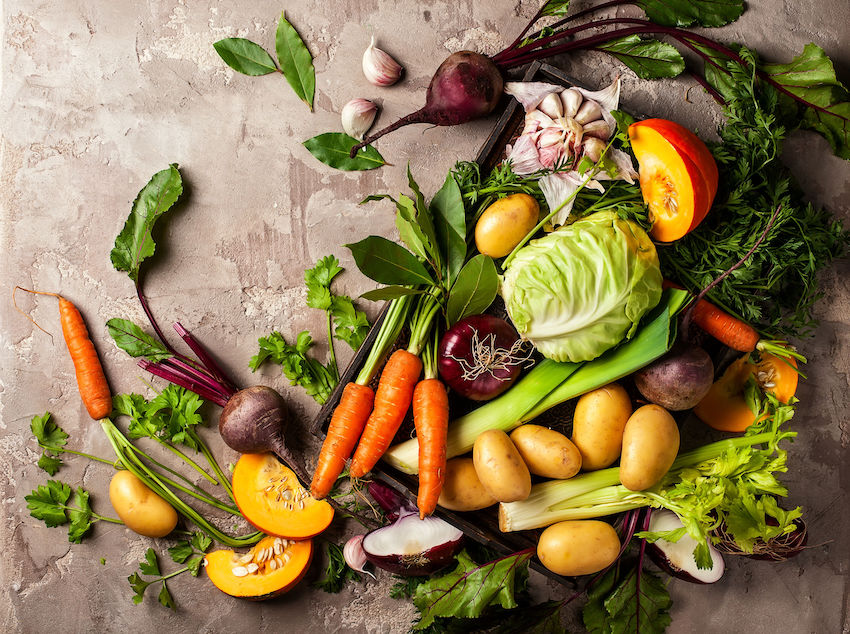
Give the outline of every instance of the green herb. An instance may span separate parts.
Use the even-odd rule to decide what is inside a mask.
[[[315,89],[315,72],[310,52],[293,26],[287,21],[282,11],[276,34],[276,51],[281,70],[290,85],[298,97],[305,102],[312,112]]]
[[[465,210],[461,192],[453,175],[449,172],[442,187],[434,196],[430,204],[430,214],[433,218],[437,242],[445,246],[446,276],[446,285],[451,286],[457,278],[467,256]]]
[[[51,475],[55,475],[62,463],[61,459],[54,454],[62,452],[69,436],[52,420],[49,411],[41,416],[34,416],[31,421],[31,429],[39,445],[43,450],[42,455],[36,465]]]
[[[302,143],[313,156],[321,162],[333,168],[345,171],[357,171],[374,169],[387,164],[378,151],[369,144],[358,152],[353,159],[350,155],[350,150],[360,142],[344,133],[329,132],[318,135]]]
[[[180,541],[174,546],[168,549],[169,554],[174,562],[182,564],[185,563],[188,571],[194,577],[198,577],[204,559],[204,555],[211,546],[212,540],[206,535],[197,531],[192,533],[189,539]]]
[[[323,578],[315,583],[314,586],[328,593],[339,593],[348,581],[357,581],[359,578],[357,572],[348,566],[344,558],[342,547],[332,542],[326,542],[325,553],[328,563]]]
[[[570,0],[548,0],[544,6],[542,7],[540,15],[545,16],[564,16],[569,12]]]
[[[526,583],[528,562],[533,553],[527,550],[481,565],[476,564],[464,550],[457,557],[458,564],[454,571],[442,576],[430,579],[417,587],[412,600],[422,616],[413,629],[422,630],[432,624],[437,617],[453,617],[474,618],[481,616],[488,607],[497,605],[510,610],[518,605],[515,594]]]
[[[356,310],[350,297],[334,295],[331,291],[331,282],[344,270],[335,256],[329,255],[319,259],[314,267],[305,271],[305,283],[308,290],[307,305],[327,312],[329,346],[331,350],[332,372],[336,364],[333,352],[332,338],[336,338],[346,343],[355,351],[359,348],[368,333],[369,325],[367,317],[362,311]]]
[[[132,599],[135,604],[142,603],[147,587],[162,582],[158,598],[159,603],[168,608],[176,609],[176,604],[167,586],[166,581],[188,571],[194,578],[199,575],[204,559],[204,555],[212,544],[212,540],[206,535],[200,532],[193,532],[189,539],[180,541],[174,546],[168,549],[169,554],[174,562],[185,566],[167,574],[163,575],[160,568],[157,556],[152,547],[145,552],[145,560],[139,563],[139,570],[128,577],[130,585],[134,592]],[[143,575],[154,579],[142,579]]]
[[[30,515],[35,518],[44,521],[49,528],[69,524],[68,538],[71,543],[80,543],[95,522],[100,521],[122,524],[120,520],[99,515],[92,510],[89,501],[89,493],[79,486],[74,492],[69,485],[57,480],[48,480],[47,485],[40,485],[25,497]]]
[[[171,164],[168,168],[155,174],[139,193],[133,204],[131,213],[127,220],[123,229],[116,238],[115,245],[110,254],[112,263],[116,270],[127,272],[131,280],[138,284],[139,270],[142,262],[154,254],[156,246],[152,236],[152,230],[157,220],[173,206],[183,191],[182,179],[177,164]]]
[[[300,386],[305,389],[306,393],[319,403],[326,402],[338,381],[330,369],[307,354],[314,343],[308,331],[303,331],[298,334],[294,345],[288,343],[280,332],[274,331],[267,336],[258,339],[259,352],[251,358],[249,366],[255,372],[264,361],[269,360],[282,366],[283,373],[292,385]]]
[[[430,579],[424,576],[406,577],[396,576],[397,581],[390,589],[390,597],[396,599],[409,599],[413,597],[418,587]]]
[[[628,566],[620,559],[615,566],[588,590],[588,601],[583,610],[582,615],[584,624],[590,634],[613,634],[621,632],[638,632],[642,634],[662,634],[671,622],[669,612],[672,602],[664,582],[656,575],[643,569],[640,560],[636,565]]]
[[[357,265],[363,274],[377,282],[384,284],[397,285],[411,285],[422,284],[431,285],[435,283],[419,259],[409,251],[388,239],[378,236],[370,236],[359,242],[345,245],[350,249]]]
[[[609,53],[621,61],[642,79],[650,79],[676,77],[685,70],[685,63],[683,58],[676,48],[670,45],[651,38],[644,38],[638,35],[631,35],[601,44],[598,49]]]
[[[315,72],[311,54],[296,30],[286,19],[282,12],[276,32],[275,47],[280,68],[276,64],[270,54],[253,41],[243,38],[228,38],[217,41],[213,45],[217,53],[228,66],[240,73],[251,76],[261,76],[276,72],[282,73],[295,93],[312,111],[315,88]]]
[[[750,248],[767,226],[772,210],[781,207],[778,216],[759,247],[743,265],[725,278],[706,295],[709,300],[754,327],[769,338],[800,337],[811,333],[816,323],[812,313],[814,303],[820,295],[817,283],[818,273],[846,250],[850,236],[829,214],[806,203],[791,173],[781,160],[782,144],[788,133],[800,124],[802,114],[792,101],[783,98],[770,86],[759,80],[755,69],[759,62],[752,52],[742,48],[739,53],[749,66],[729,60],[724,67],[732,78],[728,85],[714,83],[729,103],[725,109],[727,121],[720,131],[723,143],[712,148],[720,173],[720,187],[712,210],[697,229],[673,244],[659,249],[663,271],[695,294],[739,260]],[[824,69],[820,68],[812,77],[822,77]]]

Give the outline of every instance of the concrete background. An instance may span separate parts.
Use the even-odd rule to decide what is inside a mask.
[[[381,141],[378,148],[394,166],[363,173],[338,173],[316,162],[300,144],[317,133],[339,129],[338,111],[352,97],[374,98],[383,108],[378,125],[419,107],[432,71],[449,52],[466,47],[492,54],[511,41],[537,7],[531,2],[356,0],[287,3],[211,1],[5,0],[3,4],[0,169],[0,274],[7,293],[14,284],[61,292],[82,308],[114,391],[143,391],[148,377],[110,343],[103,322],[117,316],[143,321],[128,277],[113,271],[107,255],[136,194],[152,174],[172,162],[179,162],[187,187],[186,199],[164,224],[156,260],[148,265],[147,295],[163,326],[178,319],[219,355],[241,385],[261,381],[281,389],[294,404],[298,435],[319,408],[270,368],[253,377],[247,367],[258,337],[276,328],[289,336],[308,328],[321,340],[323,315],[305,307],[301,273],[319,257],[334,252],[349,269],[336,288],[354,296],[370,288],[339,244],[371,233],[393,235],[392,212],[386,205],[357,206],[365,194],[406,190],[403,168],[409,161],[425,192],[433,193],[454,161],[472,158],[494,122],[484,121],[453,129],[407,128]],[[389,579],[352,585],[336,597],[303,584],[281,599],[259,605],[225,597],[203,578],[181,577],[169,585],[180,609],[167,611],[151,597],[136,607],[126,580],[151,542],[120,527],[100,524],[82,545],[68,545],[63,529],[49,529],[28,515],[23,496],[49,477],[34,466],[39,454],[29,432],[30,417],[48,410],[71,436],[68,447],[109,457],[104,433],[84,413],[61,337],[52,341],[14,310],[8,296],[0,305],[0,622],[4,631],[277,631],[402,632],[415,614],[410,604],[388,598]],[[818,331],[801,346],[810,359],[796,425],[801,433],[790,454],[791,502],[805,506],[813,547],[786,564],[732,561],[724,581],[708,588],[672,581],[673,632],[847,632],[847,423],[850,359],[850,266],[845,258],[823,276]],[[754,0],[743,19],[713,35],[746,43],[776,61],[786,61],[809,41],[818,42],[836,62],[840,77],[850,78],[850,48],[845,41],[850,14],[846,0]],[[275,24],[282,7],[309,44],[317,70],[316,111],[311,115],[279,75],[253,78],[232,73],[218,58],[210,44],[226,36],[246,36],[273,50]],[[587,83],[603,86],[617,73],[623,74],[623,104],[632,110],[675,119],[709,135],[721,117],[709,100],[687,78],[649,84],[597,54],[561,60],[560,65]],[[803,133],[788,143],[787,156],[811,198],[847,221],[850,214],[850,164],[833,157],[822,138]],[[391,89],[368,86],[358,67],[371,34],[406,67],[406,79]],[[94,510],[110,515],[107,487],[110,468],[71,457],[56,477],[91,490]],[[21,295],[20,306],[56,335],[59,329],[55,302]],[[211,430],[206,435],[224,463],[236,459]],[[539,595],[562,596],[562,590],[535,578]],[[328,535],[340,542],[355,526],[336,525]],[[157,539],[154,547],[162,553],[170,542]]]

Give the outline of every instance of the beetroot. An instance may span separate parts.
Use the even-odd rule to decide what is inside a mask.
[[[649,401],[672,411],[679,411],[693,408],[706,395],[712,384],[714,375],[714,367],[710,356],[701,348],[680,339],[668,353],[634,374],[635,385],[642,395]]]
[[[428,123],[440,126],[458,125],[487,115],[495,109],[503,93],[503,80],[499,68],[487,57],[471,51],[461,51],[452,54],[442,63],[433,76],[427,90],[425,105],[421,109],[402,118],[389,126],[370,136],[351,149],[352,159],[358,150],[386,134],[404,126],[414,123]]]

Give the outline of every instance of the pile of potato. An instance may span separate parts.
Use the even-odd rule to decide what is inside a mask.
[[[619,384],[613,383],[583,395],[576,405],[571,438],[540,425],[526,424],[514,429],[509,436],[501,430],[489,430],[479,436],[474,445],[472,458],[460,457],[448,461],[445,483],[439,501],[439,506],[456,511],[475,511],[498,503],[525,500],[531,493],[531,474],[550,479],[568,479],[583,471],[593,471],[611,466],[619,459],[620,481],[626,488],[636,491],[648,489],[658,483],[672,466],[679,449],[678,425],[668,411],[657,405],[645,405],[635,410],[625,390]],[[558,574],[573,576],[593,573],[604,568],[617,558],[621,543],[611,524],[595,520],[562,521],[549,527],[542,534],[538,544],[538,556],[545,566]]]

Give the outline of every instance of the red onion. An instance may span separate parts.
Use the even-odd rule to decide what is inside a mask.
[[[507,321],[491,315],[473,315],[460,320],[443,335],[439,347],[439,374],[443,381],[452,389],[461,395],[472,400],[481,401],[492,399],[508,389],[518,377],[523,367],[530,360],[531,346],[526,347],[514,328]]]
[[[441,519],[433,516],[420,519],[416,510],[407,508],[402,510],[397,520],[390,525],[373,530],[364,537],[361,545],[367,559],[379,568],[404,576],[424,576],[429,575],[451,563],[462,546],[463,532]]]

